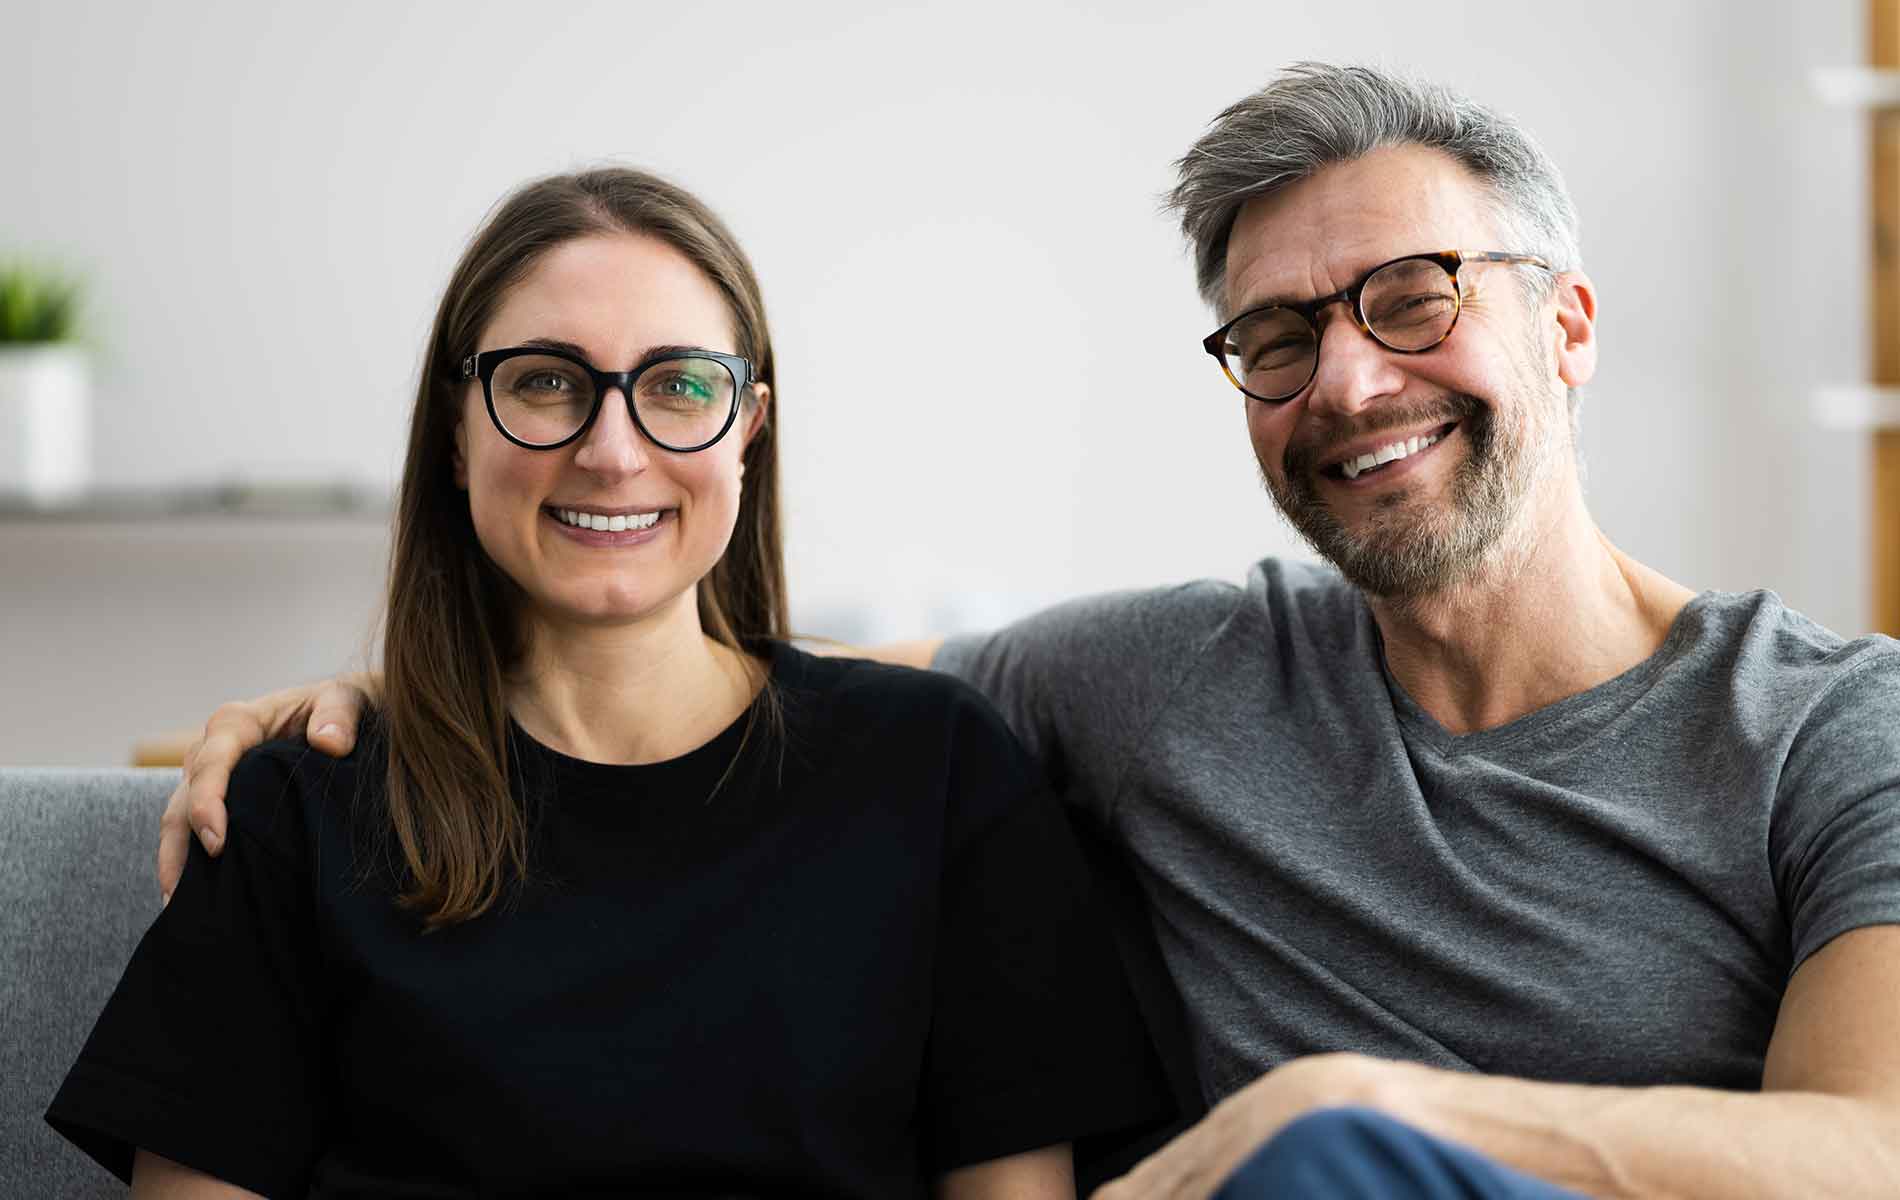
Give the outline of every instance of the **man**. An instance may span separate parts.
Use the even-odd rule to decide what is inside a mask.
[[[1580,268],[1573,211],[1554,166],[1516,125],[1451,93],[1372,70],[1300,64],[1222,114],[1182,161],[1173,200],[1195,249],[1201,291],[1223,323],[1205,346],[1244,398],[1253,449],[1274,502],[1333,568],[1265,560],[1242,589],[1211,583],[1076,601],[987,636],[890,648],[889,655],[963,675],[1000,706],[1083,820],[1123,848],[1181,1003],[1207,1117],[1108,1190],[1115,1195],[1300,1194],[1551,1195],[1557,1186],[1596,1194],[1894,1195],[1900,1171],[1900,644],[1878,637],[1846,642],[1761,594],[1695,594],[1617,551],[1586,511],[1576,455],[1576,392],[1594,373],[1596,292]],[[243,745],[305,724],[321,748],[347,748],[357,698],[336,688],[283,693],[215,716],[167,815],[160,876],[174,880],[190,826],[215,850],[224,778]]]

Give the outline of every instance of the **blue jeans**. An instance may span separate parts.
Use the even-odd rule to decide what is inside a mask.
[[[1214,1200],[1254,1200],[1313,1197],[1329,1200],[1581,1200],[1575,1194],[1496,1163],[1464,1147],[1433,1138],[1369,1109],[1332,1107],[1296,1119],[1254,1153],[1221,1187]]]

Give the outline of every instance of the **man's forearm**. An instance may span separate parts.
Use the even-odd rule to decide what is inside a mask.
[[[1734,1092],[1688,1087],[1624,1088],[1546,1083],[1461,1073],[1402,1063],[1389,1063],[1386,1081],[1373,1089],[1373,1105],[1421,1130],[1471,1147],[1495,1159],[1556,1184],[1597,1196],[1893,1197],[1900,1188],[1900,1117],[1890,1102],[1809,1092]]]
[[[929,669],[937,651],[943,643],[943,638],[935,637],[882,644],[868,647],[838,645],[831,648],[820,644],[813,647],[819,654],[841,654],[866,658],[885,663],[922,669]]]

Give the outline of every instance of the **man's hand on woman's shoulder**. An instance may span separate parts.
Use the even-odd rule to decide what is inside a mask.
[[[194,833],[212,857],[222,852],[226,830],[225,796],[232,770],[244,752],[270,739],[303,736],[315,749],[340,757],[354,748],[358,722],[378,680],[365,673],[279,691],[251,701],[227,703],[216,710],[184,756],[183,774],[161,819],[156,871],[162,895],[167,902],[181,875]]]

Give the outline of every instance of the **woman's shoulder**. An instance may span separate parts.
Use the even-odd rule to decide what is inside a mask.
[[[1031,777],[1029,757],[994,706],[975,688],[949,674],[849,657],[812,655],[786,645],[774,651],[773,681],[783,713],[788,746],[801,758],[881,772],[889,776],[930,777],[977,786]]]
[[[897,725],[941,728],[971,723],[1005,728],[990,702],[970,684],[943,672],[891,664],[847,655],[815,655],[783,642],[773,648],[773,680],[789,707],[806,709],[807,715],[827,714],[848,719],[854,727]]]
[[[301,856],[315,834],[328,820],[351,812],[369,790],[381,788],[383,754],[374,717],[365,717],[355,748],[347,755],[335,758],[299,740],[280,739],[264,742],[243,754],[233,768],[224,800],[232,828],[240,829],[279,854]]]

